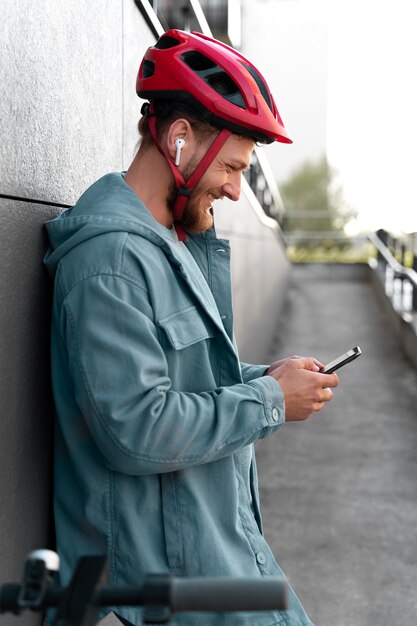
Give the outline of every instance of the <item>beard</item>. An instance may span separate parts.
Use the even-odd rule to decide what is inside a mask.
[[[201,202],[202,198],[201,194],[198,194],[198,185],[195,190],[191,194],[189,200],[182,216],[181,223],[186,232],[190,234],[196,234],[204,232],[212,228],[214,223],[213,210],[211,206],[206,209],[203,208]]]
[[[186,208],[180,221],[181,225],[188,234],[196,234],[204,232],[210,229],[214,225],[213,211],[212,206],[205,210],[202,203],[203,198],[209,194],[210,190],[203,190],[199,182],[194,190],[190,194]],[[173,211],[177,194],[177,189],[173,182],[167,198],[168,207]],[[215,197],[217,196],[213,193]]]

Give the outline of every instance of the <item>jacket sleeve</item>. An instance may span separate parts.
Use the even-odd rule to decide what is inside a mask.
[[[144,474],[174,471],[191,465],[206,463],[230,454],[242,447],[277,430],[284,421],[284,406],[281,388],[272,377],[266,376],[248,382],[201,393],[180,392],[172,390],[165,355],[160,343],[159,336],[146,290],[125,277],[110,275],[99,275],[87,279],[75,286],[67,296],[61,308],[60,329],[67,351],[75,398],[96,444],[111,468],[129,474]]]
[[[266,375],[266,371],[269,369],[269,365],[254,365],[240,362],[240,367],[241,365],[242,380],[246,383],[258,378],[262,377]]]

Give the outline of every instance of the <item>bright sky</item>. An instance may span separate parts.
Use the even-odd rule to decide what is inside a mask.
[[[340,172],[346,198],[359,210],[359,227],[372,228],[384,227],[396,231],[417,231],[417,160],[415,156],[417,145],[417,47],[415,7],[411,0],[334,0],[329,2],[328,157]]]
[[[358,229],[376,229],[382,227],[396,231],[417,231],[417,158],[417,48],[415,0],[243,0],[244,52],[262,71],[268,80],[286,124],[294,140],[293,146],[274,145],[266,148],[277,179],[281,184],[305,159],[316,160],[327,150],[329,159],[339,172],[347,201],[359,211]]]

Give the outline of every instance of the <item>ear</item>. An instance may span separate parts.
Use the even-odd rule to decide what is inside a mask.
[[[181,151],[182,153],[182,159],[186,160],[187,154],[190,155],[194,152],[194,133],[188,120],[181,118],[176,120],[169,126],[166,137],[166,147],[165,145],[166,152],[175,163],[177,148],[176,140],[181,139],[185,142]]]

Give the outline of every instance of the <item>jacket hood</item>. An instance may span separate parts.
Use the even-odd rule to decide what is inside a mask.
[[[50,274],[54,275],[59,261],[62,257],[76,246],[90,238],[109,232],[121,231],[140,235],[150,240],[156,245],[163,247],[169,246],[168,242],[174,243],[170,230],[158,223],[136,194],[127,184],[124,180],[123,173],[112,173],[104,176],[95,183],[83,194],[75,205],[52,220],[46,223],[50,246],[45,256],[44,261]]]

